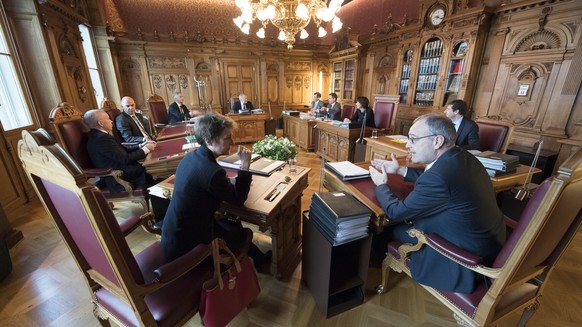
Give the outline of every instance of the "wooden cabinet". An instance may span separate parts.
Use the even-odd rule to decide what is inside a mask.
[[[328,318],[359,305],[363,303],[368,272],[369,254],[371,250],[371,236],[333,247],[329,242],[310,221],[307,212],[303,215],[303,241],[302,264],[302,279],[306,284],[323,314]]]
[[[400,83],[399,91],[400,99],[400,103],[406,103],[408,99],[408,91],[410,82],[413,54],[413,50],[409,49],[404,52],[403,60],[400,77],[401,78]]]
[[[292,141],[300,147],[308,151],[313,151],[315,148],[315,133],[316,129],[314,127],[318,121],[314,120],[310,120],[302,119],[295,116],[283,115],[284,123],[284,136],[288,137]]]
[[[319,135],[319,139],[317,145],[317,153],[322,156],[322,150],[325,149],[325,159],[332,161],[349,161],[354,162],[356,141],[359,137],[361,132],[361,127],[352,128],[348,128],[336,126],[329,122],[318,122],[317,127]],[[372,132],[373,128],[364,128],[364,136],[370,136]]]
[[[356,84],[358,69],[357,71],[358,61],[358,48],[355,47],[330,54],[331,60],[332,84],[330,90],[338,95],[338,101],[343,102],[354,102],[357,96],[356,92]]]
[[[425,42],[422,48],[418,69],[414,100],[414,105],[427,106],[433,106],[435,103],[435,96],[441,63],[441,57],[443,49],[443,44],[441,40],[437,38],[431,38]]]
[[[233,137],[234,143],[246,143],[255,142],[260,140],[264,138],[265,134],[265,126],[266,114],[230,114],[229,117],[233,119],[237,123],[238,127],[234,129],[232,137]]]

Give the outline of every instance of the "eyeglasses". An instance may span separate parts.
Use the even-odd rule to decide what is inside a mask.
[[[438,135],[431,134],[433,135],[429,135],[418,137],[409,137],[408,140],[409,140],[411,144],[415,144],[415,142],[421,139],[424,139],[425,138],[437,136]]]

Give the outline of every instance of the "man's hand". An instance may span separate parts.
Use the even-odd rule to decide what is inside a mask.
[[[156,146],[156,143],[154,142],[147,142],[145,146],[150,152],[154,150]]]
[[[386,160],[376,159],[372,160],[371,164],[376,168],[380,170],[384,169],[383,170],[387,173],[392,174],[397,174],[400,167],[395,155],[392,152],[391,156],[391,160]]]
[[[239,145],[237,150],[237,154],[239,157],[241,161],[241,170],[249,171],[252,156],[252,154],[251,150],[241,145]]]
[[[387,184],[388,180],[388,177],[383,167],[381,171],[381,172],[374,168],[375,167],[370,166],[369,169],[370,175],[375,185],[378,185],[376,186]]]

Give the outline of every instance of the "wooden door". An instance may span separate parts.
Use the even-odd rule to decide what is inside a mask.
[[[234,97],[238,97],[240,93],[245,93],[247,97],[253,104],[257,108],[261,106],[258,100],[258,95],[256,91],[255,80],[256,66],[254,62],[243,62],[237,61],[235,62],[224,62],[226,92],[228,99]],[[232,107],[232,103],[229,103],[230,107]]]

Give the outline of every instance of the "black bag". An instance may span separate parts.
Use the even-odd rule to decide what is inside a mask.
[[[12,270],[12,265],[10,255],[7,244],[6,244],[5,240],[1,237],[0,238],[0,281],[4,280],[11,272]]]

